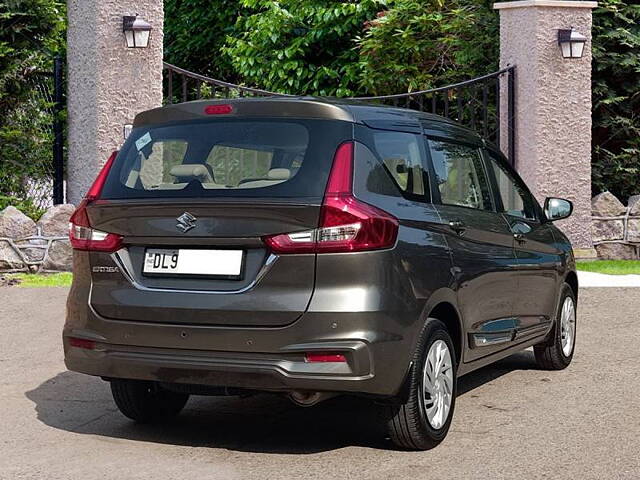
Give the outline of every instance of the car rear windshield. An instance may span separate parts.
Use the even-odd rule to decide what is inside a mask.
[[[322,197],[334,154],[339,144],[352,136],[351,123],[323,120],[275,119],[226,119],[176,123],[134,129],[118,156],[108,177],[101,196],[106,199],[222,197]]]

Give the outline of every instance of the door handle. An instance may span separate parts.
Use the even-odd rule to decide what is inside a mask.
[[[465,223],[460,220],[453,220],[449,222],[449,227],[455,232],[460,235],[461,235],[465,232],[466,228]]]
[[[521,244],[522,244],[526,243],[526,239],[523,233],[514,233],[513,236],[516,241]]]

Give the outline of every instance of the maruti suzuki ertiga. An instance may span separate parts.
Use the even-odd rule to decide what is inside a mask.
[[[337,394],[365,395],[386,406],[389,437],[400,447],[423,450],[439,444],[449,429],[456,398],[456,378],[532,345],[542,368],[561,369],[570,364],[575,346],[577,281],[571,243],[551,222],[571,215],[571,202],[549,197],[542,209],[499,151],[472,132],[444,118],[409,110],[311,98],[273,98],[191,102],[139,113],[132,132],[122,149],[108,160],[71,220],[70,237],[74,250],[74,282],[69,296],[64,338],[66,365],[72,370],[109,380],[115,402],[124,415],[139,422],[159,421],[179,414],[190,394],[218,395],[260,391],[283,392],[299,405],[311,405]]]

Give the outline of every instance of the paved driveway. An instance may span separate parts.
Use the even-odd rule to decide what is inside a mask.
[[[108,385],[98,379],[64,371],[60,343],[66,289],[37,289],[0,288],[0,479],[237,479],[346,478],[363,479],[403,478],[420,479],[459,479],[538,478],[589,479],[640,478],[640,296],[635,289],[588,289],[581,291],[577,352],[571,367],[563,372],[536,371],[532,353],[527,351],[461,379],[456,415],[447,440],[436,450],[418,453],[394,451],[375,425],[376,410],[358,399],[334,399],[309,409],[295,407],[281,397],[265,395],[248,398],[192,398],[177,422],[163,426],[137,426],[122,417],[112,404]]]

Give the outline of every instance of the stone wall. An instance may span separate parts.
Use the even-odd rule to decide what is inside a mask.
[[[48,272],[71,271],[72,267],[72,250],[68,237],[68,231],[69,219],[75,208],[73,205],[59,205],[50,208],[37,223],[14,207],[10,206],[0,212],[0,272]]]
[[[609,192],[604,192],[592,198],[592,238],[599,259],[640,259],[640,195],[635,195],[629,198],[626,208],[619,199]]]

